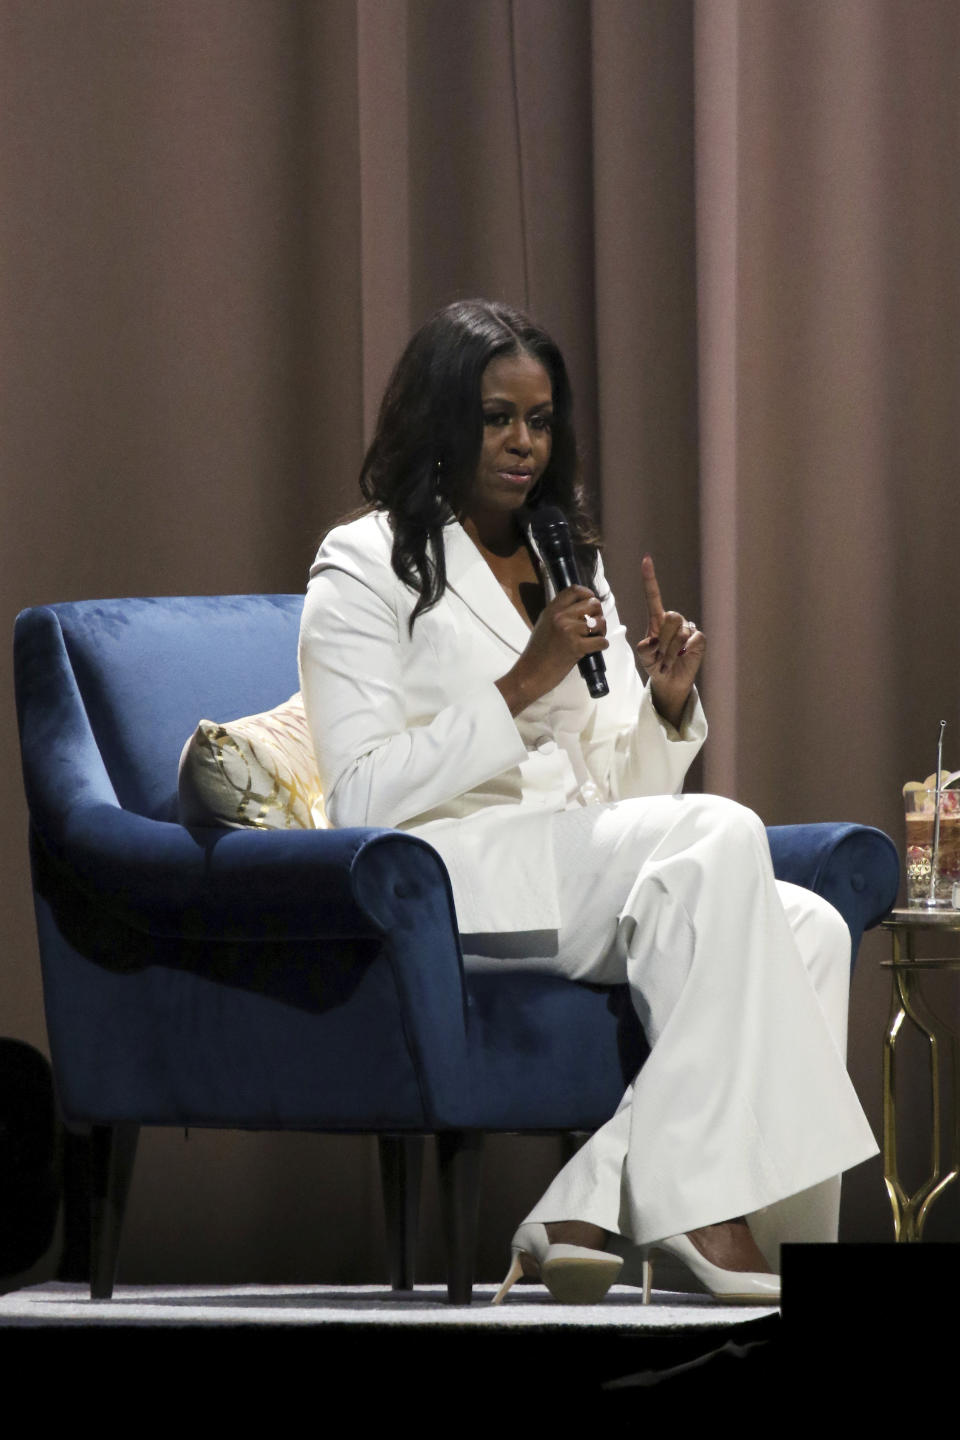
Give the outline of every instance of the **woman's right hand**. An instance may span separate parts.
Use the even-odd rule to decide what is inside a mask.
[[[576,585],[561,591],[544,609],[537,621],[525,650],[513,668],[496,683],[514,716],[559,684],[583,656],[607,649],[606,625],[601,604],[593,592],[584,586]],[[592,629],[587,619],[594,621]]]

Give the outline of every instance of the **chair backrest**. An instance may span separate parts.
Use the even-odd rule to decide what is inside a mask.
[[[297,643],[303,595],[240,595],[114,599],[57,604],[26,611],[18,618],[16,633],[18,703],[22,715],[41,708],[80,706],[121,806],[155,819],[176,818],[177,765],[183,744],[202,718],[224,721],[273,707],[298,690]],[[52,757],[32,741],[21,726],[28,794],[31,766],[50,764]],[[76,713],[48,737],[51,745],[67,743],[87,728]]]

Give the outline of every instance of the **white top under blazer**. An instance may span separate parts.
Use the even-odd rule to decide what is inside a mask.
[[[514,718],[495,684],[515,663],[531,632],[460,523],[452,519],[443,529],[448,587],[440,601],[408,628],[417,593],[398,579],[391,566],[392,532],[385,512],[374,512],[328,532],[311,569],[301,625],[299,656],[301,686],[329,820],[334,826],[386,826],[411,831],[428,840],[442,856],[450,875],[461,934],[557,929],[560,917],[549,819],[559,809],[677,791],[706,736],[706,721],[695,691],[677,730],[655,711],[599,565],[595,584],[606,617],[608,696],[593,701],[578,670]]]

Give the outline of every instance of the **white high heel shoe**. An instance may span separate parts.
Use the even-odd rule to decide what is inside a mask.
[[[745,1303],[757,1305],[780,1304],[780,1276],[769,1272],[745,1272],[724,1269],[715,1265],[703,1256],[685,1233],[657,1241],[647,1249],[643,1262],[643,1304],[649,1304],[652,1287],[653,1269],[652,1254],[659,1250],[665,1251],[682,1261],[698,1280],[718,1300],[724,1303]]]
[[[512,1262],[506,1278],[492,1303],[500,1304],[511,1287],[523,1274],[522,1257],[527,1256],[536,1264],[543,1282],[558,1302],[568,1304],[595,1304],[600,1302],[619,1274],[623,1264],[622,1258],[612,1253],[569,1244],[551,1243],[543,1223],[529,1222],[518,1229],[511,1242]]]

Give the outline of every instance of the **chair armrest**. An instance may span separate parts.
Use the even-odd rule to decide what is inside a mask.
[[[394,833],[368,828],[333,830],[188,830],[178,824],[154,820],[101,803],[73,809],[62,831],[56,852],[46,851],[55,865],[64,870],[91,902],[135,930],[165,938],[241,940],[356,937],[382,934],[382,924],[359,902],[353,873],[354,862],[378,837]],[[413,837],[400,836],[416,854],[409,866],[425,865],[432,874],[437,857],[430,847]]]
[[[879,922],[895,902],[900,879],[900,864],[897,850],[889,836],[876,828],[850,823],[818,823],[767,828],[776,878],[804,886],[825,898],[842,914],[850,930],[855,955],[863,931]]]
[[[110,805],[95,805],[73,812],[56,857],[45,851],[46,860],[87,897],[87,924],[95,929],[94,911],[162,941],[307,941],[305,956],[322,953],[324,942],[335,938],[379,940],[377,964],[389,966],[405,1040],[412,1059],[422,1104],[422,1121],[429,1129],[462,1125],[466,1078],[467,999],[452,894],[443,861],[426,841],[402,832],[369,828],[316,831],[189,831],[176,824],[151,820]],[[56,907],[63,890],[57,885],[48,897]]]

